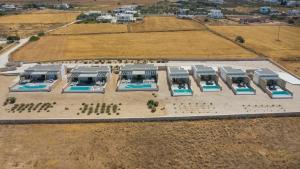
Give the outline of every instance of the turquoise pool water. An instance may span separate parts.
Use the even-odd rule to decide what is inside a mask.
[[[19,85],[18,88],[20,90],[34,90],[43,89],[47,88],[47,85],[39,84],[41,85]]]
[[[251,88],[237,88],[236,91],[239,92],[253,92],[253,89]]]
[[[91,91],[92,89],[92,87],[90,86],[70,86],[68,89],[68,91]]]
[[[221,88],[217,85],[204,85],[203,88],[206,89],[219,89]]]
[[[192,90],[190,89],[174,89],[173,91],[176,93],[192,93]]]
[[[290,95],[290,93],[286,91],[274,91],[273,90],[272,95]]]
[[[125,88],[128,89],[141,89],[139,88],[144,89],[152,88],[152,85],[150,84],[146,84],[140,83],[142,84],[129,84],[125,85]]]

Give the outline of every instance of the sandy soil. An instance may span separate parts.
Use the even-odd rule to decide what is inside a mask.
[[[162,168],[185,168],[189,169],[208,168],[241,168],[245,169],[250,168],[288,168],[295,169],[299,167],[300,155],[300,132],[300,117],[293,118],[274,118],[239,120],[220,120],[146,123],[108,123],[88,124],[58,125],[0,125],[0,146],[1,150],[0,155],[0,164],[3,169],[17,169],[21,168],[50,169],[70,168],[74,169],[89,168],[123,168],[147,168],[151,169]]]
[[[300,27],[282,26],[280,27],[279,40],[278,42],[277,38],[279,27],[277,26],[211,26],[210,28],[225,35],[234,40],[238,35],[242,36],[245,40],[245,45],[255,50],[273,58],[288,57],[299,56],[300,52]]]
[[[24,24],[20,23],[16,24],[9,24],[3,23],[5,24],[0,24],[0,28],[1,34],[5,36],[10,35],[18,35],[22,38],[28,37],[28,36],[36,34],[39,32],[44,32],[58,27],[64,25],[63,23],[59,23],[41,24],[35,23],[33,24],[29,23]]]
[[[101,23],[97,24],[74,24],[64,28],[51,32],[50,34],[56,34],[60,35],[65,34],[63,35],[76,34],[84,34],[109,33],[119,33],[128,32],[127,27],[127,25],[123,24],[118,24]]]
[[[183,32],[166,32],[144,33],[107,34],[103,35],[57,36],[47,36],[43,37],[38,41],[30,43],[13,54],[13,59],[17,61],[40,61],[63,60],[107,58],[129,58],[133,59],[138,58],[161,59],[192,59],[203,58],[226,59],[251,58],[257,57],[254,54],[249,52],[235,44],[227,40],[225,40],[207,31],[185,31]]]
[[[146,32],[165,31],[171,31],[190,30],[203,30],[204,28],[205,27],[201,24],[191,20],[182,19],[178,19],[175,17],[166,17],[156,16],[153,16],[149,17],[145,17],[143,22],[139,23],[137,23],[129,24],[128,27],[129,32]]]
[[[11,24],[30,23],[46,24],[53,23],[68,23],[74,21],[76,18],[80,13],[76,12],[70,12],[68,13],[39,13],[25,14],[13,15],[1,16],[0,19],[0,24],[10,23]]]

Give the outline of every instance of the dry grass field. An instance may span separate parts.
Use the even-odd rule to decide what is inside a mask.
[[[31,168],[42,169],[49,169],[70,168],[74,169],[89,168],[116,169],[139,168],[152,169],[165,168],[179,169],[186,168],[192,169],[205,168],[241,168],[245,169],[250,168],[262,169],[269,168],[286,168],[295,169],[299,168],[300,154],[300,117],[293,117],[289,118],[271,118],[255,119],[233,120],[217,120],[170,122],[120,123],[79,124],[39,125],[0,125],[0,138],[0,164],[3,169]]]
[[[18,24],[22,23],[33,24],[40,24],[59,23],[66,23],[74,21],[76,18],[80,13],[76,12],[69,12],[67,13],[39,13],[25,14],[13,15],[1,16],[0,19],[0,24]]]
[[[255,50],[273,58],[292,57],[300,55],[300,27],[281,26],[280,31],[280,41],[277,41],[278,26],[211,26],[210,28],[219,32],[232,39],[239,35],[243,37],[246,41],[245,45],[250,47]]]
[[[130,24],[129,23],[128,28],[129,32],[146,32],[165,31],[171,31],[190,30],[203,30],[204,28],[202,24],[196,22],[191,20],[179,19],[175,17],[167,17],[157,16],[154,16],[150,17],[145,17],[143,22]]]
[[[246,41],[245,45],[259,52],[264,54],[278,62],[284,66],[291,71],[299,75],[300,75],[300,64],[299,59],[294,59],[300,56],[300,27],[282,26],[280,28],[279,41],[277,40],[277,36],[279,28],[278,26],[210,26],[210,28],[232,39],[239,35],[243,37]],[[293,61],[283,61],[286,59],[290,59]]]
[[[58,23],[42,24],[24,24],[20,23],[22,24],[0,24],[0,35],[6,36],[7,35],[18,35],[22,38],[27,37],[31,35],[35,34],[39,32],[44,32],[48,30],[56,28],[63,25],[62,23]]]
[[[63,24],[68,23],[74,21],[79,13],[77,12],[64,12],[52,10],[47,13],[42,12],[38,13],[34,12],[30,13],[15,15],[1,16],[0,19],[0,35],[3,35],[4,37],[8,35],[17,35],[23,38],[35,34],[39,32],[45,31],[56,28],[63,25]]]
[[[50,34],[61,35],[79,34],[83,34],[108,33],[121,33],[128,32],[127,29],[127,25],[121,24],[116,24],[102,23],[100,24],[74,24],[64,28],[56,30],[56,31],[50,33]]]
[[[35,42],[30,43],[13,54],[13,59],[17,61],[40,61],[65,60],[81,59],[122,58],[136,59],[134,58],[157,59],[221,59],[225,58],[229,59],[246,58],[252,58],[256,56],[231,42],[223,39],[207,31],[187,31],[183,32],[171,32],[139,33],[112,34],[95,35],[46,36]]]

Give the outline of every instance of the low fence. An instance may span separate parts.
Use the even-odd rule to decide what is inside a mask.
[[[262,118],[266,118],[270,117],[274,118],[281,117],[300,117],[300,112],[285,112],[283,113],[268,113],[246,114],[237,114],[215,115],[192,116],[168,117],[152,117],[148,118],[144,117],[130,118],[121,118],[99,119],[6,119],[0,120],[0,125],[11,124],[60,124],[93,123],[114,122],[163,122],[182,121],[186,121],[207,120],[218,120],[243,119]]]

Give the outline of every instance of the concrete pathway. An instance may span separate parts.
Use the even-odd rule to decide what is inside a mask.
[[[6,67],[6,65],[8,62],[10,54],[12,53],[25,44],[29,41],[29,38],[24,38],[26,39],[20,39],[19,43],[15,46],[9,49],[1,54],[0,55],[0,68],[2,68]]]

